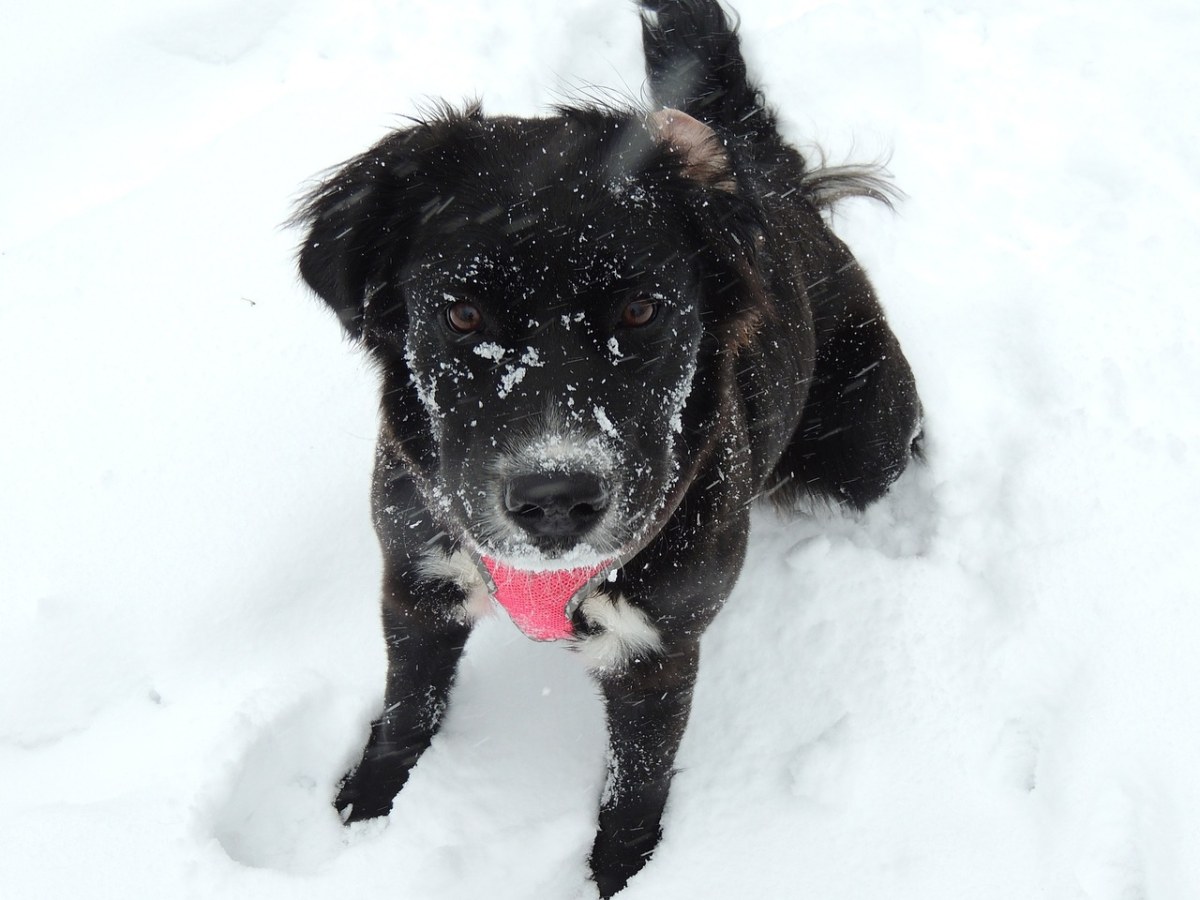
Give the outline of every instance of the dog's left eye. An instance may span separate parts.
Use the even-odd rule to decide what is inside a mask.
[[[478,307],[473,304],[463,301],[459,301],[449,306],[446,311],[446,320],[450,327],[459,334],[470,334],[480,331],[483,327],[483,316]]]
[[[641,298],[630,301],[622,308],[621,321],[622,326],[629,328],[639,328],[650,324],[657,316],[659,305],[657,301]]]

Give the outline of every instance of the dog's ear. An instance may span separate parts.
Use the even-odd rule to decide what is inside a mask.
[[[290,223],[309,229],[299,253],[299,271],[304,280],[336,313],[351,338],[362,338],[365,311],[371,295],[395,276],[428,199],[419,170],[420,148],[428,128],[420,127],[393,133],[368,151],[344,164],[307,196]]]
[[[671,148],[681,158],[684,175],[705,186],[731,193],[736,193],[736,183],[729,157],[724,146],[712,128],[688,114],[674,108],[666,108],[650,114],[646,120],[647,128],[657,141]]]
[[[733,353],[746,344],[760,324],[770,319],[773,312],[758,261],[764,238],[762,211],[747,192],[739,192],[736,172],[728,150],[715,130],[692,116],[670,107],[648,115],[645,124],[653,139],[675,157],[679,172],[688,184],[710,191],[703,203],[696,203],[694,198],[684,198],[680,206],[696,228],[703,257],[708,261],[705,311],[706,327],[722,346]]]

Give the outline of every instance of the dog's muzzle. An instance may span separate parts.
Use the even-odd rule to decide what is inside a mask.
[[[503,506],[507,517],[534,545],[571,544],[592,532],[605,516],[610,504],[612,488],[606,479],[587,471],[569,470],[520,474],[509,477],[502,486]],[[490,594],[506,611],[515,624],[529,637],[541,641],[567,639],[575,634],[571,619],[579,604],[616,564],[616,559],[607,559],[582,567],[541,570],[518,568],[481,554],[476,559]]]
[[[527,474],[512,477],[504,486],[504,506],[510,520],[531,537],[557,539],[582,537],[592,530],[603,517],[609,505],[611,490],[607,481],[589,472],[555,472]]]

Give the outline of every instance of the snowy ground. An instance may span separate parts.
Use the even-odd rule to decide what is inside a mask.
[[[279,228],[301,186],[317,171],[362,149],[426,96],[483,96],[490,110],[532,114],[583,82],[636,93],[642,84],[636,17],[624,1],[184,0],[103,5],[64,1],[10,9],[0,36],[0,197],[0,893],[3,897],[582,898],[603,751],[600,706],[575,659],[492,620],[472,639],[450,719],[387,822],[343,831],[328,804],[336,778],[356,755],[380,695],[384,659],[376,621],[378,558],[366,510],[374,417],[373,378],[292,272],[295,235]],[[862,520],[759,521],[746,576],[705,642],[705,666],[659,853],[626,892],[630,900],[726,897],[1181,900],[1200,897],[1200,614],[1194,546],[1200,529],[1200,61],[1200,7],[1193,2],[939,2],[740,0],[747,52],[797,141],[822,143],[835,159],[884,157],[909,197],[895,217],[869,206],[847,208],[839,225],[873,273],[918,376],[929,412],[931,463]]]

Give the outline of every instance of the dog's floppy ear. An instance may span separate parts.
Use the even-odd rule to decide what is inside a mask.
[[[657,141],[672,148],[682,161],[683,173],[689,178],[705,186],[732,193],[736,192],[736,183],[729,157],[724,146],[712,128],[688,114],[674,108],[666,108],[650,114],[646,120],[647,127]]]
[[[305,281],[335,312],[352,338],[362,337],[365,309],[372,293],[382,287],[398,268],[427,199],[419,171],[419,147],[427,129],[421,126],[392,134],[371,149],[340,167],[304,199],[291,224],[309,228],[299,254],[299,271]]]

